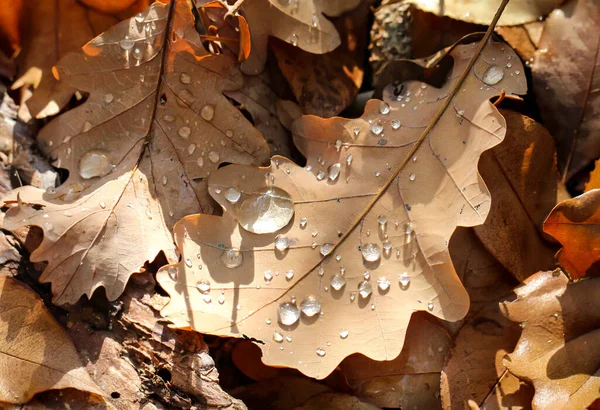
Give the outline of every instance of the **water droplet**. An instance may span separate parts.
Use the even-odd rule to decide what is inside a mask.
[[[202,118],[207,121],[211,121],[213,119],[214,115],[214,107],[211,105],[205,105],[201,110],[201,112],[200,113]]]
[[[403,273],[399,275],[399,282],[401,286],[401,287],[406,288],[410,283],[410,276],[407,272],[403,272]]]
[[[506,64],[507,69],[508,68],[511,68],[512,66],[512,62],[511,64],[510,62]]]
[[[370,283],[368,281],[364,280],[359,283],[358,287],[359,295],[363,298],[367,298],[372,292],[372,287]]]
[[[298,45],[298,41],[299,39],[297,35],[296,34],[292,34],[289,38],[288,40],[293,46],[297,46]]]
[[[520,74],[520,70],[515,70],[515,74],[518,75]]]
[[[483,82],[489,85],[494,85],[501,81],[503,78],[504,74],[504,70],[496,65],[492,65],[488,67],[483,76]]]
[[[357,136],[359,135],[360,131],[359,127],[354,127],[353,130],[354,135]]]
[[[368,244],[364,244],[361,248],[361,252],[364,259],[368,262],[374,262],[380,259],[380,249],[378,245],[373,243],[366,243]]]
[[[381,114],[385,115],[389,113],[390,111],[390,106],[385,101],[381,101],[379,109]]]
[[[337,141],[336,139],[335,146],[337,151],[339,152],[340,148],[341,150],[342,145],[342,141],[338,139]]]
[[[390,284],[390,280],[388,278],[384,277],[379,277],[377,281],[379,289],[383,291],[385,291],[389,288]]]
[[[191,259],[187,258],[185,258],[185,262],[186,266],[190,268],[192,267],[192,263]]]
[[[107,104],[113,101],[114,97],[111,93],[107,93],[104,97],[105,104],[106,102]]]
[[[320,170],[316,176],[317,180],[321,181],[322,180],[325,178],[325,172],[321,171]]]
[[[287,342],[292,342],[292,340],[293,340],[291,336],[286,336],[285,338]]]
[[[363,274],[363,276],[365,280],[369,280],[370,278],[370,273],[369,271],[365,271]]]
[[[284,338],[283,337],[280,333],[276,331],[273,335],[273,340],[278,343],[279,343],[283,342]]]
[[[337,180],[338,177],[340,173],[340,169],[341,167],[340,163],[337,163],[330,165],[328,169],[328,174],[329,180],[333,181]]]
[[[216,163],[219,161],[220,157],[218,153],[214,151],[210,151],[208,155],[208,157],[211,162]]]
[[[204,163],[204,159],[201,157],[200,156],[197,160],[197,165],[201,168],[203,167]]]
[[[135,21],[140,23],[144,21],[144,17],[142,13],[138,13],[135,17]]]
[[[326,355],[326,351],[323,349],[322,348],[318,348],[317,350],[316,348],[316,354],[321,357],[324,357]]]
[[[271,270],[266,270],[264,273],[264,280],[268,285],[273,278],[273,274]]]
[[[199,291],[204,294],[210,293],[211,287],[210,283],[206,280],[202,280],[198,282],[197,282],[196,286]]]
[[[313,12],[312,19],[312,27],[316,28],[317,26],[318,28],[318,18],[316,14],[314,13]]]
[[[290,280],[294,277],[294,273],[291,269],[286,272],[286,279]]]
[[[173,266],[170,266],[167,268],[167,272],[171,280],[175,281],[177,278],[177,273],[178,273],[177,269]]]
[[[163,117],[164,121],[169,122],[173,122],[175,119],[176,118],[172,115],[168,114]]]
[[[427,306],[428,310],[431,311],[433,310],[434,306],[433,302],[429,302]]]
[[[241,192],[235,187],[229,187],[225,192],[225,199],[231,203],[234,204],[238,202],[241,196]]]
[[[334,245],[330,243],[326,243],[320,246],[320,254],[323,256],[325,256],[329,254],[333,249]]]
[[[79,173],[82,178],[87,179],[104,176],[110,172],[113,168],[108,157],[103,151],[92,150],[84,153],[79,162]]]
[[[307,218],[301,218],[300,222],[299,223],[300,228],[304,229],[307,225]]]
[[[218,299],[218,303],[220,304],[224,304],[225,303],[225,299],[224,295],[220,295]]]
[[[127,36],[125,36],[119,43],[122,49],[126,50],[130,50],[134,45],[136,43]]]
[[[413,231],[413,227],[412,227],[411,223],[407,223],[405,227],[405,234],[407,235],[411,235]]]
[[[383,215],[379,215],[378,217],[378,221],[380,225],[385,226],[387,222],[387,218]]]
[[[286,252],[289,248],[290,243],[289,239],[285,236],[280,234],[276,236],[274,244],[276,249],[281,252]]]
[[[346,163],[349,167],[352,164],[353,158],[352,154],[348,154],[346,158]]]
[[[414,181],[416,179],[416,175],[413,173],[412,172],[409,176],[409,180],[412,181]]]
[[[193,154],[196,148],[196,145],[194,144],[190,144],[187,149],[188,154],[191,155]]]
[[[244,199],[239,206],[237,216],[238,221],[243,228],[251,232],[260,234],[274,232],[286,226],[292,218],[294,214],[294,209],[292,199],[286,191],[276,187],[271,187],[264,191],[251,194],[245,194]]]
[[[99,204],[102,209],[105,209],[106,207],[106,203],[103,201],[102,200]]]
[[[292,325],[297,322],[300,316],[300,313],[297,307],[294,303],[286,302],[279,305],[279,321],[284,325]]]
[[[379,135],[382,133],[383,129],[383,127],[380,122],[378,122],[371,125],[371,132],[375,135]]]
[[[178,135],[183,138],[186,139],[190,136],[191,132],[191,131],[190,127],[184,126],[178,130]]]
[[[183,84],[190,84],[191,82],[191,76],[186,73],[181,73],[180,76],[180,82]]]
[[[162,184],[162,185],[166,185],[168,183],[168,179],[167,176],[163,176],[161,180]]]
[[[375,304],[371,304],[371,310],[375,310],[376,306]]]
[[[321,311],[321,304],[317,297],[313,295],[307,295],[302,301],[300,306],[301,310],[307,317],[311,317],[317,314]]]
[[[139,48],[135,48],[133,51],[133,56],[136,60],[140,60],[142,57],[142,52]]]
[[[238,248],[233,248],[223,251],[221,256],[221,260],[226,267],[231,269],[235,268],[239,266],[243,263],[243,254]]]
[[[392,129],[396,130],[400,128],[401,124],[401,122],[397,120],[393,120],[392,119],[391,124]]]
[[[355,300],[356,296],[356,292],[351,292],[349,296],[350,298],[350,300],[351,302]]]
[[[330,282],[331,287],[335,290],[338,291],[344,287],[346,283],[346,282],[343,276],[339,274],[336,274],[331,277]]]

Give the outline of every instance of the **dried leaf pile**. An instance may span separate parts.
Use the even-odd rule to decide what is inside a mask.
[[[200,1],[181,0],[41,1],[18,1],[0,12],[0,78],[4,95],[0,110],[1,186],[0,299],[0,406],[11,408],[161,409],[381,409],[585,409],[600,402],[600,363],[597,283],[600,265],[600,155],[597,148],[597,75],[600,9],[594,0],[469,2],[277,0]],[[371,49],[375,70],[364,64]],[[424,59],[396,59],[406,53]]]

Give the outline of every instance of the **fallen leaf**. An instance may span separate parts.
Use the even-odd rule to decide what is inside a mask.
[[[171,226],[185,215],[201,212],[211,212],[213,205],[206,192],[206,177],[223,162],[259,164],[268,159],[268,148],[262,136],[227,99],[223,93],[241,88],[244,80],[233,58],[222,55],[212,55],[202,48],[200,38],[193,25],[193,16],[185,0],[173,1],[172,13],[169,5],[156,3],[141,15],[120,23],[89,43],[80,52],[67,55],[56,67],[62,82],[90,94],[85,103],[56,118],[39,133],[38,141],[49,156],[56,159],[53,165],[69,170],[69,177],[61,187],[45,191],[28,186],[17,189],[3,201],[11,207],[6,214],[5,229],[13,230],[25,225],[37,225],[44,229],[44,242],[31,256],[32,261],[49,261],[39,281],[52,283],[55,304],[74,303],[83,294],[91,295],[97,287],[103,286],[110,301],[121,295],[129,277],[162,250],[170,261],[177,261],[171,234]]]
[[[9,2],[5,2],[0,9],[0,54],[4,53],[8,57],[14,57],[20,52],[21,48],[20,28],[21,24],[23,9],[25,4],[25,0],[14,0]]]
[[[241,7],[250,28],[252,48],[248,59],[242,63],[242,71],[247,74],[252,75],[260,73],[263,69],[266,61],[268,37],[273,36],[300,48],[305,51],[316,54],[321,54],[329,52],[339,46],[341,41],[336,28],[325,16],[336,17],[356,7],[362,0],[309,0],[305,1],[293,0],[283,2],[278,0],[246,0]]]
[[[376,405],[382,408],[431,409],[441,408],[439,392],[440,384],[440,374],[452,342],[448,332],[425,313],[420,312],[412,316],[406,335],[405,346],[399,356],[393,360],[382,362],[374,361],[362,355],[353,355],[346,358],[339,366],[353,389],[352,394],[362,400]]]
[[[556,255],[557,263],[573,278],[579,278],[589,275],[596,275],[600,274],[600,216],[600,189],[594,189],[576,197],[559,203],[551,212],[544,223],[544,231],[558,240],[564,246]]]
[[[296,407],[292,410],[319,410],[323,409],[334,410],[379,410],[379,408],[371,404],[362,402],[357,398],[349,395],[338,393],[322,393],[311,398],[301,406]]]
[[[596,29],[600,24],[600,3],[592,0],[569,1],[564,6],[550,14],[545,23],[535,61],[532,67],[533,87],[541,116],[547,129],[551,132],[556,142],[558,157],[558,167],[565,181],[569,181],[574,175],[593,163],[600,155],[600,144],[595,136],[600,126],[600,94],[596,91],[600,85],[600,77],[598,67],[600,60],[599,48],[600,40],[600,32]]]
[[[479,170],[494,199],[490,211],[490,215],[484,224],[474,228],[475,232],[492,255],[506,267],[517,279],[522,280],[539,270],[554,268],[554,254],[556,250],[543,236],[542,227],[543,221],[556,204],[557,192],[557,174],[553,141],[551,135],[538,123],[524,115],[507,110],[500,110],[507,123],[507,133],[503,142],[482,155],[479,166]]]
[[[597,161],[596,161],[594,170],[590,173],[590,177],[588,182],[585,187],[585,192],[587,192],[593,189],[596,189],[600,188],[600,160],[599,160]]]
[[[364,1],[353,10],[335,18],[333,22],[341,38],[341,44],[334,50],[324,54],[313,54],[281,41],[273,41],[271,47],[280,68],[291,88],[304,113],[317,115],[323,117],[331,117],[338,114],[353,102],[362,84],[365,43],[367,36],[367,26],[369,14],[370,1]]]
[[[22,25],[23,51],[19,56],[17,61],[19,68],[19,79],[12,85],[12,89],[31,86],[36,89],[31,98],[26,101],[31,116],[37,118],[44,118],[58,113],[68,102],[73,96],[76,89],[64,82],[57,82],[51,72],[52,66],[69,53],[77,50],[88,41],[120,21],[138,11],[134,6],[127,10],[118,17],[103,14],[87,7],[76,0],[57,0],[53,1],[39,0],[28,0],[25,4],[24,17]],[[147,3],[147,0],[136,0],[141,4]]]
[[[496,10],[500,4],[502,0],[493,0],[484,2],[469,0],[407,0],[422,10],[441,16],[445,16],[466,22],[487,25],[492,19]],[[513,0],[510,1],[498,22],[499,26],[509,26],[522,24],[538,20],[546,16],[561,4],[565,0]]]
[[[510,372],[522,379],[532,382],[535,388],[535,395],[533,399],[533,408],[540,410],[553,409],[584,409],[600,396],[600,357],[596,348],[600,342],[600,310],[598,306],[598,295],[600,291],[600,278],[593,278],[570,284],[566,276],[557,271],[550,272],[540,272],[527,279],[522,286],[515,289],[517,296],[516,301],[503,303],[501,307],[510,320],[522,324],[523,331],[515,350],[505,358],[504,363]]]
[[[540,21],[534,21],[536,22],[527,23],[522,25],[498,27],[497,32],[517,53],[523,61],[534,61],[535,55],[539,45],[539,41],[543,30],[544,23]]]
[[[53,389],[73,388],[101,395],[105,394],[96,385],[84,369],[75,349],[67,335],[46,309],[41,299],[29,288],[12,278],[0,277],[0,350],[0,402],[20,404],[27,402],[37,393]]]
[[[480,405],[483,410],[527,408],[533,396],[533,389],[508,372],[502,362],[504,355],[513,349],[520,335],[520,327],[506,319],[499,310],[499,302],[513,295],[512,288],[515,281],[499,262],[489,253],[474,233],[472,228],[461,228],[451,237],[450,248],[453,262],[469,294],[471,301],[471,310],[456,335],[449,358],[444,367],[441,377],[441,398],[444,409],[469,409],[468,403],[469,399]]]
[[[100,12],[108,14],[116,14],[124,11],[135,4],[139,0],[79,0],[80,2],[89,7]]]
[[[177,327],[191,328],[202,333],[233,336],[245,335],[261,342],[264,364],[296,368],[310,377],[324,378],[349,354],[360,353],[374,360],[392,360],[400,354],[411,313],[419,310],[428,311],[440,318],[452,321],[462,318],[468,309],[468,298],[452,266],[446,244],[456,226],[469,226],[483,223],[490,207],[490,196],[475,168],[481,152],[498,144],[505,134],[504,120],[488,99],[505,89],[509,94],[526,92],[524,76],[499,69],[508,61],[518,61],[511,49],[494,42],[454,46],[449,54],[455,60],[447,82],[440,89],[415,81],[385,90],[384,101],[370,100],[361,119],[302,117],[292,128],[297,147],[307,158],[307,167],[300,167],[287,158],[273,157],[270,168],[258,168],[233,165],[222,168],[210,176],[209,192],[224,209],[223,216],[192,215],[180,220],[173,230],[183,262],[162,267],[156,278],[172,299],[161,313]]]

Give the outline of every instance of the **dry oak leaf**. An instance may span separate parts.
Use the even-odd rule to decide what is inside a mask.
[[[471,23],[482,24],[488,24],[492,19],[496,10],[500,4],[502,0],[490,0],[486,1],[470,0],[408,0],[408,2],[413,4],[424,11]],[[561,4],[565,0],[513,0],[509,2],[498,23],[499,26],[509,26],[527,23],[535,21],[546,16]]]
[[[247,74],[251,75],[260,73],[263,69],[267,58],[268,37],[273,36],[311,53],[320,54],[332,51],[340,45],[341,41],[336,28],[325,16],[338,16],[356,7],[362,0],[291,0],[287,1],[273,0],[245,0],[242,6],[242,10],[250,28],[252,47],[248,59],[241,64],[242,70]]]
[[[42,245],[31,256],[32,261],[49,261],[39,281],[52,283],[55,304],[75,303],[82,294],[91,295],[96,288],[104,286],[109,299],[114,300],[121,294],[129,277],[162,250],[170,261],[177,260],[170,230],[176,221],[189,214],[212,211],[213,205],[206,191],[206,177],[223,162],[259,164],[268,160],[268,148],[262,136],[227,99],[222,92],[241,88],[243,81],[234,59],[223,55],[212,55],[202,48],[198,33],[194,29],[192,13],[185,0],[175,0],[172,5],[156,3],[141,15],[120,23],[85,46],[80,52],[68,55],[56,67],[63,82],[90,94],[85,103],[60,116],[47,125],[38,136],[39,143],[49,156],[56,159],[53,165],[69,170],[69,177],[59,188],[45,191],[28,186],[15,190],[5,202],[12,206],[6,213],[5,228],[11,230],[27,225],[38,225],[45,231]]]
[[[273,157],[269,168],[232,165],[220,169],[209,178],[209,192],[225,210],[223,216],[191,215],[178,222],[173,231],[183,261],[161,268],[156,278],[172,299],[161,313],[178,327],[219,335],[248,336],[260,341],[264,364],[296,368],[310,377],[324,378],[347,356],[357,352],[376,360],[392,360],[399,355],[412,312],[422,309],[449,321],[461,319],[468,310],[468,297],[453,268],[447,248],[454,227],[482,224],[490,208],[490,196],[475,167],[482,152],[498,144],[504,137],[505,121],[488,99],[505,89],[509,93],[522,93],[526,91],[525,77],[514,72],[521,68],[513,51],[501,43],[458,45],[449,52],[454,64],[446,83],[439,89],[417,81],[406,81],[395,96],[392,85],[385,90],[384,101],[370,100],[361,119],[302,117],[292,127],[295,144],[308,160],[304,168],[283,157]],[[514,70],[501,70],[508,61],[513,61]]]
[[[577,197],[563,201],[556,206],[544,222],[544,231],[558,240],[564,246],[556,255],[557,263],[573,278],[579,278],[589,275],[600,275],[600,189],[594,189]]]
[[[600,128],[600,29],[600,3],[593,0],[569,1],[559,9],[550,14],[544,25],[535,62],[532,67],[533,87],[543,122],[555,139],[558,153],[558,168],[566,181],[593,163],[600,155],[600,144],[597,133]]]
[[[522,286],[516,288],[517,300],[503,303],[501,308],[510,320],[521,323],[523,330],[515,350],[505,358],[504,363],[510,372],[522,379],[533,382],[535,393],[532,404],[534,409],[540,410],[569,409],[584,409],[600,396],[600,357],[597,347],[600,343],[600,310],[598,306],[598,295],[600,291],[600,278],[592,278],[569,284],[568,278],[558,270],[551,272],[540,272],[527,279]]]
[[[138,6],[148,2],[147,0],[136,0],[136,4],[121,12],[119,16],[106,15],[88,7],[76,0],[58,0],[54,1],[38,0],[29,0],[25,3],[24,18],[20,28],[23,39],[23,49],[17,60],[20,78],[12,85],[12,90],[33,85],[35,89],[32,97],[26,100],[27,114],[23,113],[22,108],[20,114],[26,121],[30,116],[41,118],[57,114],[71,99],[76,89],[63,82],[58,82],[51,73],[52,66],[68,53],[76,51],[87,42],[113,25],[139,11]]]
[[[35,394],[46,390],[72,388],[100,395],[104,394],[92,380],[83,367],[76,350],[66,333],[46,309],[41,299],[26,286],[12,278],[0,277],[0,350],[0,402],[20,404],[28,402]]]

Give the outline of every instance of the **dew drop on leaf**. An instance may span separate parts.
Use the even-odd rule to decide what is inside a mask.
[[[286,279],[290,280],[294,277],[294,273],[291,269],[286,272]]]
[[[378,245],[373,243],[366,243],[368,244],[364,244],[361,248],[361,252],[363,257],[365,261],[370,262],[374,262],[379,260],[380,258],[380,249]]]
[[[87,179],[104,176],[110,172],[113,168],[108,157],[104,152],[96,150],[92,150],[84,153],[79,162],[79,173],[82,178]]]
[[[370,283],[365,280],[360,282],[358,287],[359,295],[363,298],[367,298],[372,292],[372,287]]]
[[[380,113],[384,115],[388,114],[390,111],[390,106],[385,101],[381,101],[379,111],[380,109]]]
[[[243,200],[240,204],[236,215],[239,223],[243,228],[251,232],[259,234],[275,232],[288,224],[294,215],[293,201],[287,192],[277,187],[271,187],[260,192],[245,195]]]
[[[321,357],[325,356],[326,354],[325,350],[321,348],[317,348],[319,349],[316,349],[316,354]]]
[[[290,302],[284,302],[279,307],[279,321],[284,325],[292,325],[297,322],[300,316],[300,312],[295,304]]]
[[[273,336],[273,340],[278,343],[284,342],[283,341],[284,339],[282,335],[278,332],[274,332]]]
[[[275,247],[278,251],[283,252],[289,249],[289,240],[286,236],[279,234],[281,235],[277,235],[275,239],[274,244]]]
[[[231,203],[234,204],[238,202],[241,196],[241,192],[235,187],[230,187],[225,191],[225,195],[224,195],[226,200]]]
[[[336,163],[331,165],[330,165],[328,169],[328,176],[329,180],[334,181],[336,181],[340,173],[340,169],[341,167],[340,163]]]
[[[197,288],[201,293],[206,294],[211,291],[211,286],[209,282],[205,280],[200,280],[196,285]]]
[[[325,256],[329,254],[333,249],[334,245],[330,243],[326,243],[320,246],[320,254],[323,256]]]
[[[410,284],[410,276],[407,272],[403,272],[403,273],[399,275],[399,282],[402,287],[405,288]]]
[[[273,276],[272,271],[268,270],[267,269],[264,273],[263,278],[264,276],[264,280],[268,285],[273,278]]]
[[[503,78],[504,74],[504,70],[496,65],[492,65],[488,67],[483,76],[483,82],[489,85],[494,85],[501,81]]]
[[[341,289],[345,286],[346,282],[343,276],[339,274],[336,274],[331,277],[330,284],[333,289],[337,291]]]
[[[231,269],[235,268],[239,266],[243,263],[243,253],[241,253],[239,249],[235,248],[224,250],[221,256],[221,260],[226,267]]]
[[[142,52],[139,48],[135,48],[133,51],[133,56],[136,60],[140,60],[142,57]]]
[[[321,304],[317,297],[313,295],[307,295],[302,301],[300,306],[301,310],[307,317],[311,317],[317,314],[321,311]]]
[[[392,129],[396,130],[400,128],[401,124],[401,122],[397,120],[393,120],[392,119],[391,124]]]
[[[187,258],[185,258],[185,262],[186,266],[190,268],[192,267],[192,263],[191,259]]]
[[[136,43],[127,36],[125,36],[119,43],[119,44],[123,50],[130,50],[134,45]]]
[[[191,78],[189,74],[185,73],[181,73],[180,76],[180,82],[183,84],[190,84],[191,82]]]
[[[316,177],[318,181],[319,180],[320,181],[324,179],[326,174],[325,173],[324,171],[319,171]]]
[[[349,335],[349,331],[344,329],[340,333],[340,338],[342,339],[346,339],[348,336]]]
[[[427,306],[428,310],[431,311],[433,310],[434,306],[433,302],[429,302]]]
[[[300,222],[299,224],[300,228],[304,229],[307,225],[307,218],[301,218]]]
[[[190,127],[184,126],[178,130],[178,135],[182,138],[186,139],[190,136],[191,132],[191,131]]]
[[[381,134],[383,130],[383,126],[378,122],[377,122],[371,125],[371,132],[375,135],[379,135]]]
[[[214,107],[211,105],[205,105],[201,110],[201,112],[200,113],[202,118],[207,121],[211,121],[213,119],[214,115]]]
[[[384,277],[379,277],[377,281],[379,289],[383,291],[385,291],[389,288],[390,284],[390,280],[388,278]]]
[[[298,45],[298,41],[299,39],[297,35],[296,34],[292,34],[289,38],[289,42],[294,46],[296,46]]]
[[[218,153],[214,151],[210,151],[208,154],[208,157],[211,162],[216,163],[219,161],[220,157]]]
[[[111,93],[107,93],[104,97],[105,104],[106,102],[107,104],[113,101],[114,97]]]
[[[194,144],[190,144],[187,149],[188,154],[191,155],[193,154],[196,148],[196,145]]]

